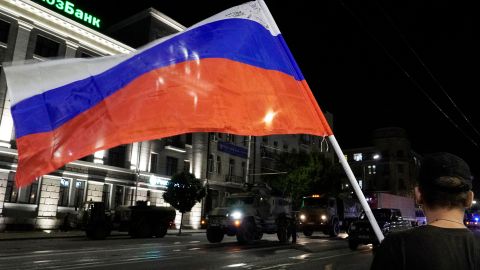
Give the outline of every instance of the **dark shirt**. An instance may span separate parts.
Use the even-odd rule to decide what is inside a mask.
[[[375,252],[374,258],[371,266],[371,270],[384,269],[403,269],[407,270],[416,269],[427,270],[431,269],[440,270],[480,270],[480,237],[467,229],[461,229],[443,228],[427,225],[391,234],[387,236]]]

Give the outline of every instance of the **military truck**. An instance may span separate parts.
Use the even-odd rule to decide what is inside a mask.
[[[238,243],[251,243],[262,238],[264,233],[272,234],[276,233],[279,241],[283,243],[289,241],[290,237],[296,238],[295,229],[295,221],[292,213],[290,200],[282,197],[272,195],[270,190],[263,188],[253,188],[246,192],[230,194],[232,196],[227,197],[222,207],[215,208],[208,215],[206,235],[209,242],[214,243],[222,242],[224,235],[231,236],[236,236]]]
[[[320,195],[317,194],[309,196],[303,197],[301,208],[299,212],[299,230],[301,230],[305,236],[312,236],[314,231],[320,231],[327,235],[334,237],[338,235],[341,229],[348,230],[350,222],[357,220],[362,210],[361,204],[352,197],[346,195],[334,197],[327,195]]]
[[[129,235],[135,238],[156,237],[163,237],[167,234],[167,229],[173,224],[176,213],[174,209],[170,207],[162,207],[150,206],[145,202],[139,200],[135,206],[123,206],[119,207],[114,211],[106,211],[104,202],[95,202],[89,201],[80,210],[77,219],[79,223],[79,227],[85,231],[88,238],[95,239],[103,239],[110,234],[111,230],[127,231]]]

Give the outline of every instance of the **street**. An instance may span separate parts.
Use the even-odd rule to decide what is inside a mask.
[[[318,234],[308,238],[301,236],[296,244],[279,244],[276,240],[276,235],[265,235],[262,240],[250,245],[240,245],[236,243],[235,237],[226,237],[222,243],[216,244],[208,243],[204,233],[189,233],[179,236],[170,234],[163,238],[133,239],[127,236],[114,236],[102,241],[94,241],[83,238],[62,238],[31,240],[16,240],[0,241],[0,269],[4,270],[11,269],[137,269],[236,269],[323,269],[327,270],[338,269],[368,269],[372,258],[372,254],[368,246],[360,247],[358,251],[353,252],[348,249],[346,240],[340,237],[336,238],[331,238]]]

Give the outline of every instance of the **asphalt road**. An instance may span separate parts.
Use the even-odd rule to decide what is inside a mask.
[[[368,269],[372,258],[371,248],[365,246],[354,252],[348,250],[346,239],[315,236],[308,238],[301,236],[296,244],[279,244],[275,235],[265,235],[262,240],[250,245],[241,245],[237,244],[234,237],[226,237],[222,243],[216,244],[208,243],[204,234],[195,233],[182,236],[168,235],[164,238],[132,239],[126,236],[117,236],[101,241],[93,241],[82,238],[61,238],[53,239],[0,241],[0,269],[98,269],[173,269],[177,270],[190,269],[200,270],[205,269],[323,269],[327,270],[340,269],[353,269],[357,270]]]

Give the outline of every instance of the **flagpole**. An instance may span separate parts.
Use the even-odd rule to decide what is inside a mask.
[[[370,207],[367,202],[362,191],[343,153],[334,135],[330,135],[328,138],[333,147],[344,170],[359,200],[370,223],[371,224],[375,234],[380,242],[383,242],[384,236],[372,212]]]
[[[249,168],[250,164],[251,148],[251,140],[252,136],[248,136],[248,142],[247,155],[246,166],[245,179],[245,183],[248,184],[249,180]]]
[[[366,200],[346,159],[334,135],[328,136],[329,140],[332,144],[342,166],[361,204],[372,227],[379,241],[382,242],[384,238],[383,234]],[[267,21],[266,22],[272,29],[274,33],[280,34],[280,30],[276,24],[274,19],[267,6],[263,0],[256,0],[260,7]],[[297,72],[298,67],[292,58],[289,58],[293,71]],[[288,47],[282,43],[286,50],[288,50]]]

